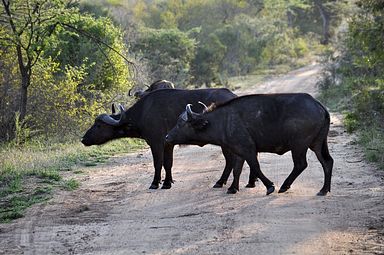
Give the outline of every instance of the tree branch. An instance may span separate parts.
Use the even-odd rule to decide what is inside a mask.
[[[135,77],[137,70],[137,68],[135,63],[127,59],[125,56],[115,49],[108,44],[96,37],[86,32],[71,25],[66,23],[59,23],[64,27],[66,27],[80,33],[80,34],[84,35],[89,38],[95,41],[96,43],[101,44],[105,46],[117,54],[121,57],[129,64],[133,67],[135,71],[134,74]]]

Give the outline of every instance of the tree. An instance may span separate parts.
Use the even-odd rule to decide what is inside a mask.
[[[151,76],[153,80],[158,79],[168,79],[180,86],[185,83],[188,83],[190,76],[189,77],[190,64],[195,55],[195,50],[196,44],[194,39],[189,38],[188,34],[177,29],[144,29],[141,32],[141,36],[138,40],[132,47],[132,51],[148,60],[151,68]]]
[[[125,56],[127,49],[123,42],[123,36],[120,30],[115,27],[109,18],[95,18],[88,14],[80,14],[76,4],[69,0],[13,0],[1,0],[0,11],[0,48],[1,54],[0,65],[5,65],[9,70],[13,70],[12,60],[16,60],[19,74],[17,78],[20,85],[15,86],[16,81],[9,82],[9,77],[0,74],[0,81],[3,85],[0,92],[6,96],[0,100],[0,104],[9,105],[9,96],[15,97],[14,88],[18,87],[19,92],[15,101],[19,102],[16,109],[12,109],[13,119],[17,110],[20,122],[38,129],[47,129],[54,121],[56,126],[60,124],[54,118],[60,118],[68,124],[71,116],[94,115],[107,102],[111,102],[118,93],[122,94],[129,89],[131,76],[127,64],[133,64]],[[5,122],[10,122],[10,117],[0,118],[0,127]],[[27,114],[34,116],[25,121]],[[43,105],[50,102],[50,106]],[[79,127],[76,122],[74,128]],[[56,112],[55,116],[49,113]],[[58,107],[52,111],[52,107]]]
[[[219,39],[215,34],[211,34],[208,38],[206,42],[198,46],[196,51],[196,55],[192,63],[192,69],[193,81],[198,85],[204,84],[209,88],[212,81],[217,80],[220,73],[220,65],[225,55],[226,47],[221,43]]]
[[[51,46],[44,51],[43,58],[52,57],[60,64],[60,69],[64,71],[67,66],[78,67],[86,64],[88,75],[85,76],[84,84],[91,84],[97,89],[103,91],[117,87],[126,87],[129,75],[129,71],[124,59],[118,54],[115,51],[121,54],[125,54],[127,50],[123,42],[122,34],[121,30],[114,26],[111,20],[105,17],[100,17],[96,19],[89,15],[84,14],[81,16],[77,15],[72,18],[69,30],[66,23],[62,26],[58,26],[56,30],[48,40]]]
[[[321,41],[322,44],[326,45],[329,43],[330,31],[329,33],[330,21],[330,14],[323,4],[323,1],[319,0],[315,0],[314,3],[315,5],[318,9],[322,19],[322,35],[323,37]]]
[[[2,43],[11,45],[15,48],[21,80],[19,96],[20,98],[19,112],[21,121],[25,118],[27,111],[28,91],[31,81],[32,69],[41,56],[47,45],[47,38],[50,37],[63,17],[63,14],[68,14],[74,10],[71,7],[71,2],[67,2],[58,0],[51,1],[27,0],[29,1],[17,0],[13,1],[7,0],[2,0],[2,9],[0,15],[0,21],[6,29],[7,33],[0,39]]]

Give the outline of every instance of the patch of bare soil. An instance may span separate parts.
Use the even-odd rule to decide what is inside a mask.
[[[308,167],[285,194],[274,193],[265,197],[265,188],[259,182],[254,189],[243,188],[236,195],[226,195],[226,189],[212,189],[213,184],[220,176],[224,163],[220,150],[213,146],[198,147],[194,146],[180,147],[175,149],[174,170],[175,185],[169,190],[148,190],[153,174],[151,152],[147,150],[113,158],[106,165],[84,169],[85,173],[79,177],[82,184],[78,190],[71,192],[59,192],[51,201],[30,208],[26,216],[11,223],[0,225],[0,254],[242,254],[384,254],[384,175],[373,166],[364,162],[361,150],[354,144],[354,137],[346,133],[341,123],[341,115],[332,112],[332,124],[329,136],[330,152],[335,161],[331,194],[325,197],[316,196],[323,183],[323,171],[313,152],[308,152]],[[315,83],[319,68],[311,66],[268,81],[240,93],[283,92],[302,91],[316,93]],[[261,169],[275,184],[278,189],[293,167],[290,152],[282,156],[271,154],[260,154]],[[247,167],[243,171],[241,182],[242,188],[247,183],[249,171]]]

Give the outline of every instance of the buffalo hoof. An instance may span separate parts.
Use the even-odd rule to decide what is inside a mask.
[[[171,187],[171,183],[164,182],[161,188],[162,189],[170,189]]]
[[[278,192],[279,193],[284,193],[291,187],[281,187]]]
[[[151,189],[158,189],[159,188],[159,184],[157,183],[152,183],[150,187],[148,188]]]
[[[256,187],[255,183],[249,183],[244,187],[248,188],[252,188]]]
[[[325,191],[321,190],[317,193],[317,196],[326,196],[328,192],[329,191]]]
[[[227,194],[236,194],[238,191],[238,189],[231,187],[229,189],[228,187]]]
[[[275,191],[275,187],[274,186],[270,186],[272,187],[267,188],[267,192],[266,195],[268,195],[274,192]]]
[[[214,188],[222,188],[223,187],[223,183],[221,183],[217,182],[213,187]]]

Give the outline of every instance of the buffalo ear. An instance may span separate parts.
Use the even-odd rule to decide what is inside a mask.
[[[208,120],[205,119],[200,117],[194,117],[191,122],[193,128],[198,130],[202,130],[209,124]]]

